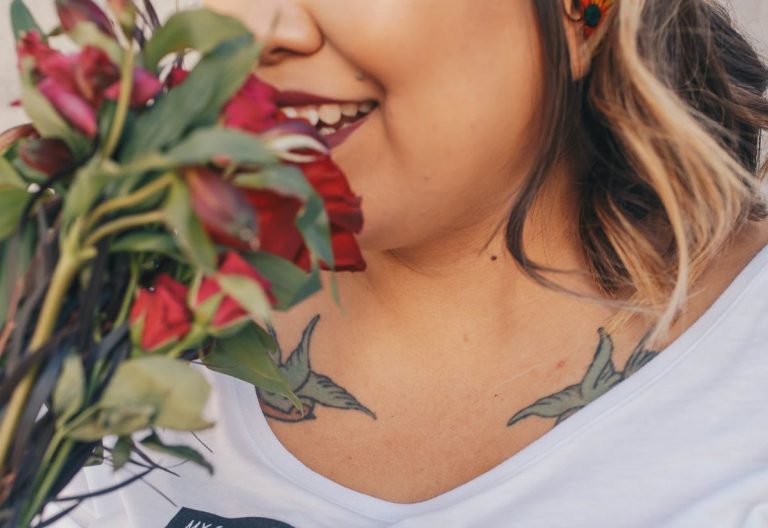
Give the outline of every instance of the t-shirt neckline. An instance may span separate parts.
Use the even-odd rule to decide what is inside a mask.
[[[407,517],[445,508],[505,480],[510,479],[601,419],[614,409],[642,393],[674,367],[708,334],[714,330],[750,289],[749,285],[762,273],[768,273],[768,244],[754,256],[703,314],[656,357],[627,378],[513,455],[487,471],[456,487],[429,499],[414,503],[399,503],[386,500],[351,489],[324,476],[305,465],[284,446],[272,431],[258,403],[258,397],[252,385],[229,377],[224,377],[223,391],[229,391],[237,402],[236,413],[242,426],[247,430],[254,450],[273,470],[300,488],[359,514],[382,521],[395,522]]]

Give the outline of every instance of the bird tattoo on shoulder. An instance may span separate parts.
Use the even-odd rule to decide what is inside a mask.
[[[310,344],[313,332],[320,318],[319,314],[313,317],[303,331],[299,342],[284,362],[283,353],[274,327],[268,324],[267,329],[276,344],[275,350],[271,351],[272,359],[288,381],[291,389],[301,402],[303,407],[303,413],[284,395],[255,387],[262,411],[266,417],[285,422],[295,422],[316,419],[314,410],[317,404],[334,408],[361,411],[376,420],[376,414],[363,405],[345,389],[337,384],[329,377],[312,370],[310,360]]]
[[[541,398],[514,414],[507,422],[507,426],[511,426],[523,419],[534,415],[547,418],[556,418],[555,426],[581,409],[636,372],[655,357],[659,352],[645,349],[645,345],[650,334],[650,330],[646,333],[636,346],[624,367],[623,371],[617,371],[613,363],[612,356],[614,348],[612,340],[603,327],[598,328],[599,340],[593,359],[584,377],[579,383],[573,384],[554,394]]]

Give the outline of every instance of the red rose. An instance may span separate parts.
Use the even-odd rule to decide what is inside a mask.
[[[265,292],[269,301],[273,306],[277,304],[278,300],[271,291],[271,283],[264,277],[240,255],[235,252],[228,252],[223,255],[217,274],[241,276],[252,279],[257,282]],[[221,329],[236,324],[248,318],[250,314],[235,300],[225,294],[218,306],[211,322],[212,328]],[[212,296],[222,291],[215,277],[204,277],[195,299],[195,306],[198,306]]]
[[[154,287],[150,289],[140,289],[132,307],[129,319],[132,327],[143,321],[139,338],[139,344],[144,351],[154,351],[178,341],[188,334],[191,328],[192,315],[186,304],[188,287],[166,274],[162,274],[156,279]]]
[[[360,206],[361,198],[354,195],[344,175],[328,156],[317,161],[294,165],[303,171],[309,182],[322,198],[329,217],[332,245],[336,271],[362,271],[366,269],[366,263],[361,253],[354,235],[362,229],[363,219]],[[300,232],[295,226],[295,218],[302,205],[298,199],[266,190],[249,189],[245,191],[248,200],[258,211],[260,249],[286,258],[308,272],[311,268],[309,250],[305,244]],[[330,270],[329,266],[321,260],[320,265],[321,269]]]

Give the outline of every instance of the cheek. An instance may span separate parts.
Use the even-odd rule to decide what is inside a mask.
[[[484,219],[508,204],[519,173],[513,167],[523,165],[532,153],[525,147],[540,107],[540,56],[532,12],[522,13],[523,9],[490,7],[495,0],[444,1],[438,30],[433,14],[442,10],[430,1],[416,2],[401,22],[390,21],[397,34],[387,33],[389,46],[375,46],[376,50],[387,49],[388,54],[370,62],[377,81],[382,85],[385,96],[378,114],[339,157],[355,191],[362,196],[366,225],[358,240],[365,249],[379,249],[413,243]],[[385,38],[374,31],[366,34]],[[518,6],[524,2],[509,2]]]

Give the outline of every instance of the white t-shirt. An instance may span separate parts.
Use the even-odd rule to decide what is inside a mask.
[[[450,491],[423,502],[401,505],[351,490],[311,470],[285,449],[269,428],[251,385],[204,370],[214,389],[208,410],[218,426],[199,435],[213,452],[205,454],[216,468],[213,476],[189,462],[173,467],[179,478],[157,470],[146,480],[168,497],[139,481],[115,494],[86,502],[56,527],[229,528],[380,528],[520,527],[529,528],[768,528],[768,245],[741,272],[718,299],[690,328],[647,364],[498,466]],[[121,471],[116,478],[108,467],[87,468],[70,487],[71,492],[102,488],[129,475]],[[200,447],[188,433],[169,438]]]

